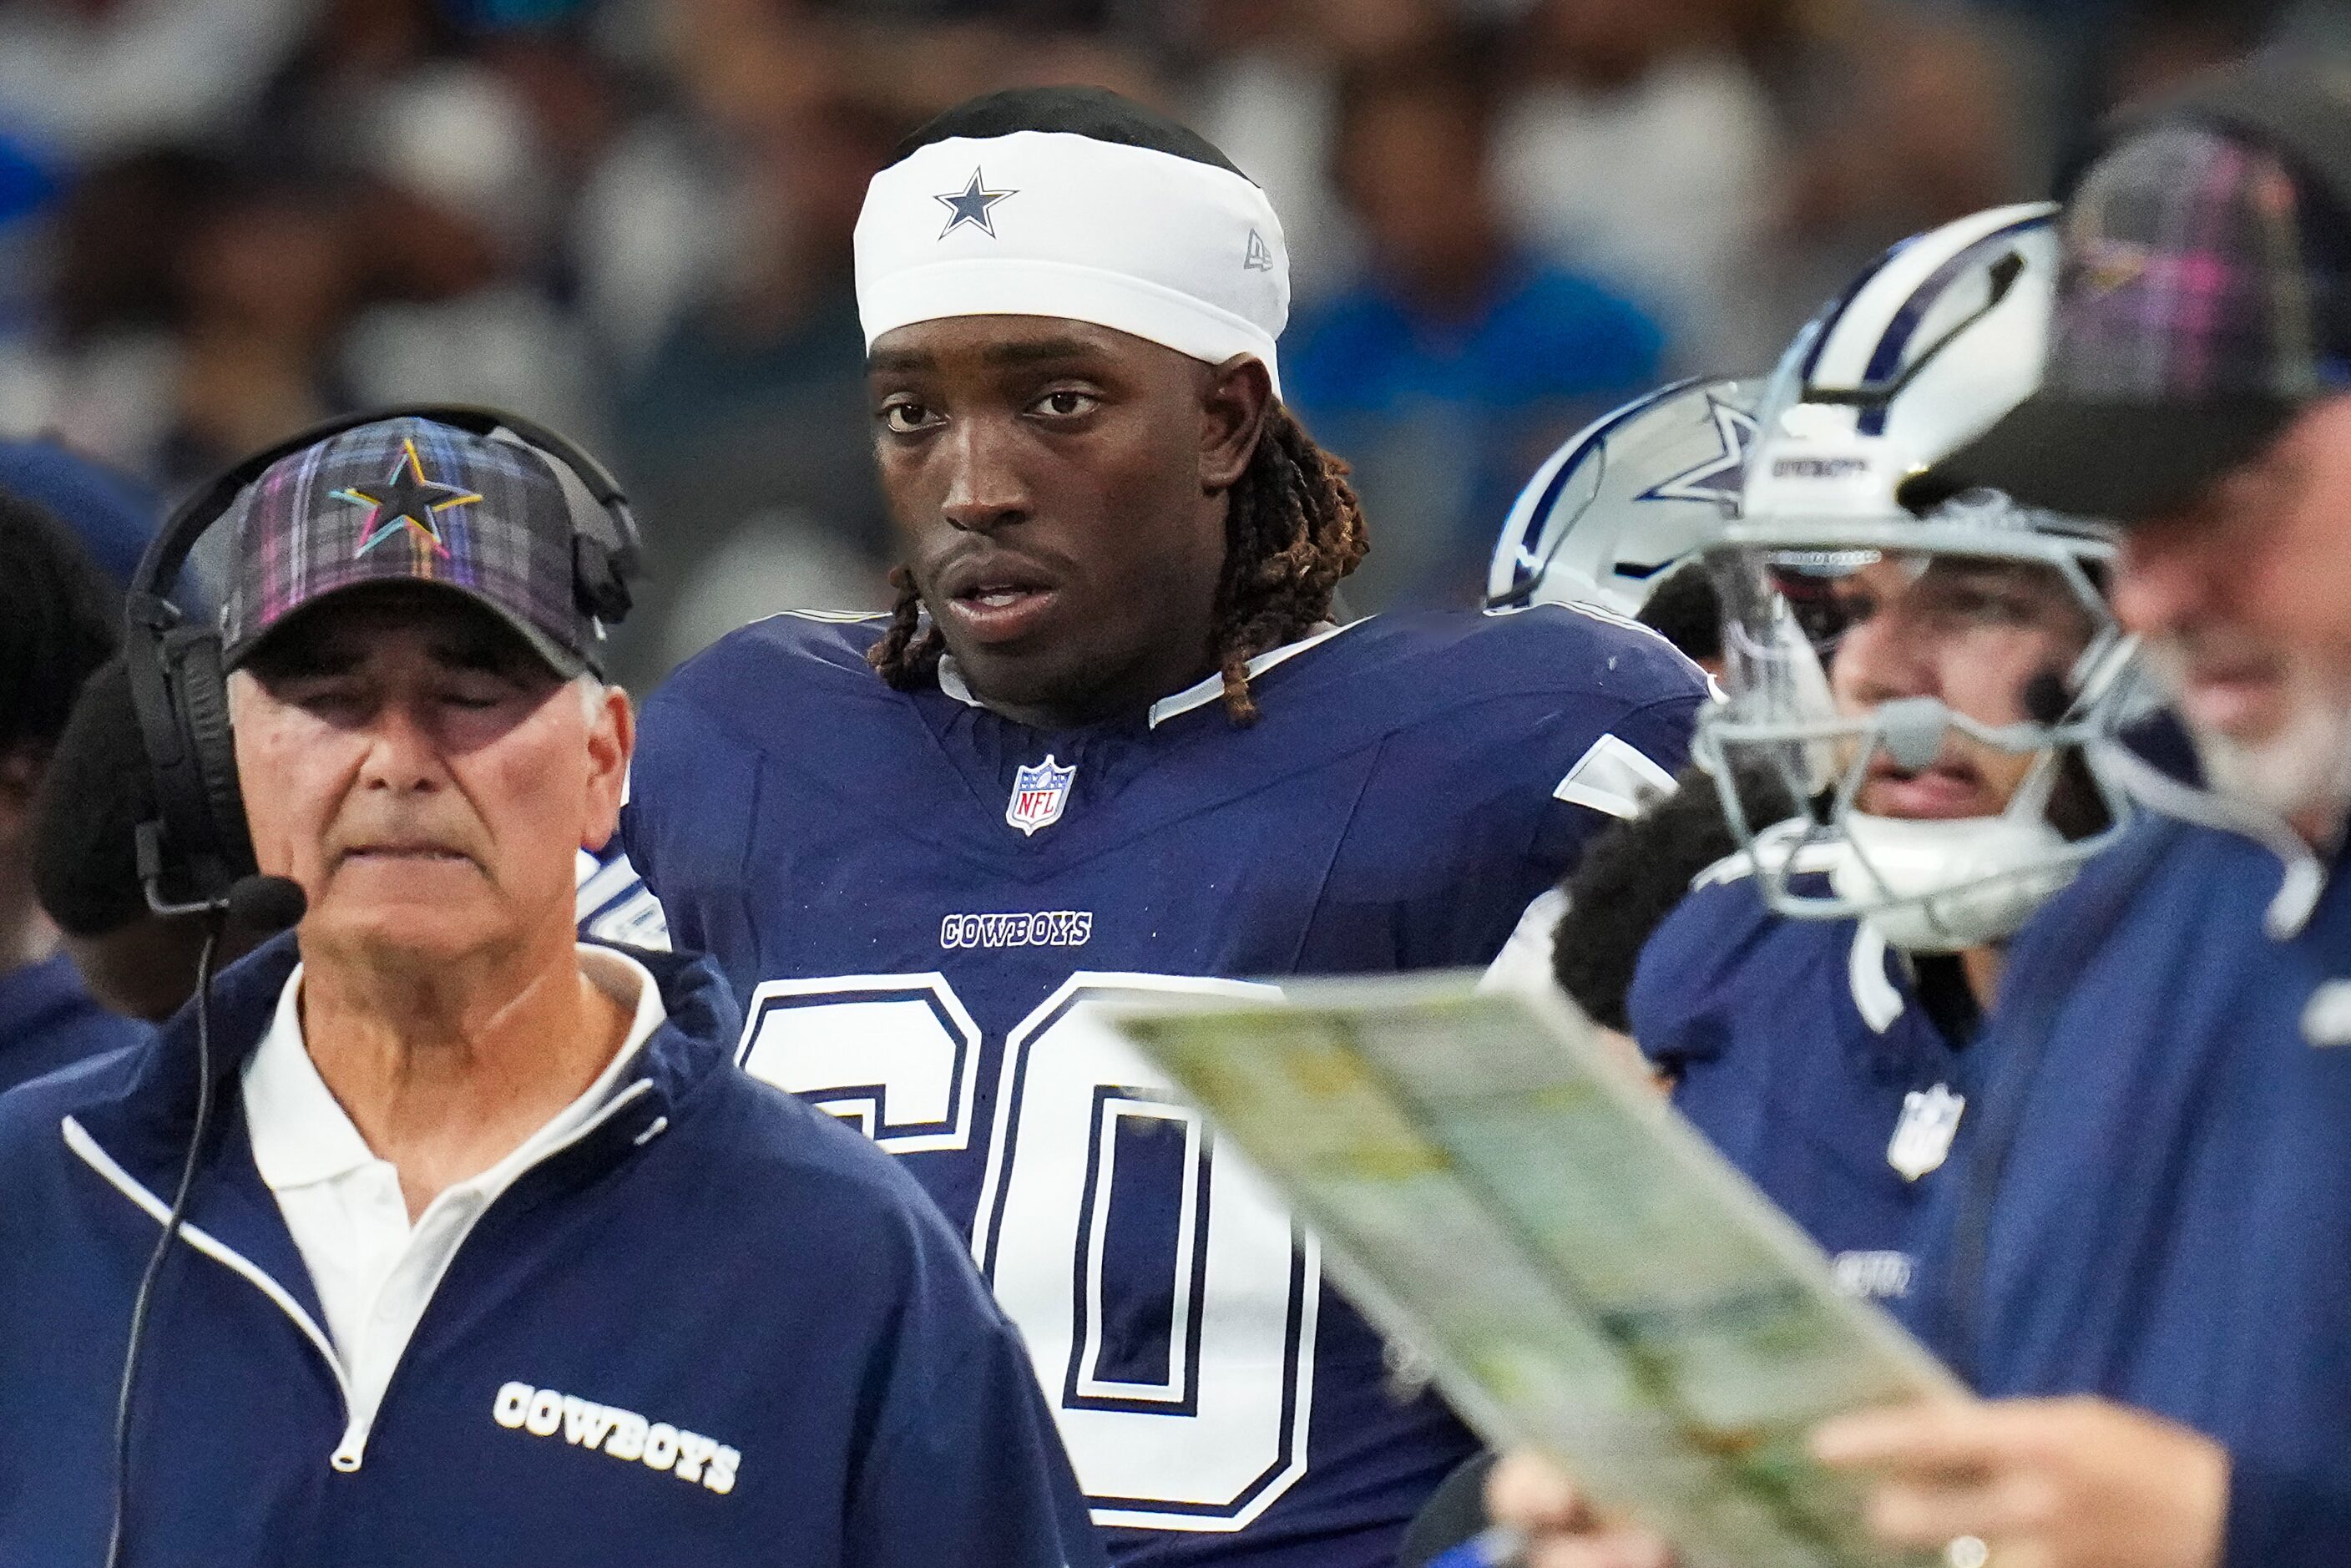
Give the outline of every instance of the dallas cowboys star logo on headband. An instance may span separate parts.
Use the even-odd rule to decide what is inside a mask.
[[[482,497],[455,486],[427,480],[413,439],[406,440],[377,497],[352,487],[331,491],[331,499],[373,507],[354,556],[363,556],[407,526],[423,535],[435,552],[444,557],[450,553],[441,536],[435,514],[454,507],[479,502]]]
[[[990,209],[996,204],[1019,193],[1011,190],[993,191],[986,189],[982,172],[976,166],[964,190],[957,193],[935,194],[933,199],[948,207],[952,214],[938,236],[942,240],[957,228],[967,224],[979,229],[992,238],[997,237]]]

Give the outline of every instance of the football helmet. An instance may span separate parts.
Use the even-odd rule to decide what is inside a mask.
[[[1593,604],[1628,617],[1636,613],[1656,585],[1719,531],[1735,507],[1762,382],[1691,378],[1673,382],[1619,408],[1579,432],[1548,458],[1516,498],[1489,566],[1487,607],[1500,610],[1543,602]]]
[[[2104,525],[2022,507],[1990,491],[1963,494],[1922,518],[1896,501],[1900,482],[1982,431],[2035,387],[2043,361],[2059,253],[2052,204],[1984,211],[1898,245],[1821,313],[1791,345],[1761,400],[1738,515],[1705,550],[1723,607],[1725,702],[1701,716],[1697,754],[1719,781],[1752,766],[1774,770],[1805,810],[1780,824],[1749,822],[1735,791],[1722,789],[1724,808],[1771,905],[1790,915],[1864,919],[1905,951],[1954,951],[2004,938],[2123,826],[2130,807],[2086,760],[2087,747],[2114,732],[2134,686],[2128,644],[2104,591],[2116,536]],[[1839,643],[1890,594],[1904,601],[1910,636],[1960,635],[1998,624],[2045,628],[2046,647],[2065,649],[2016,675],[1996,721],[1955,711],[1940,694],[1851,680],[1841,702],[1835,679]],[[1874,814],[1862,805],[1870,789],[1918,803],[1948,787],[1955,810],[1996,790],[1975,781],[1998,773],[2010,789],[1998,814]]]

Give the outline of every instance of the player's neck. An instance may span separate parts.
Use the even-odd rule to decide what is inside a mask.
[[[1084,727],[1131,716],[1217,673],[1214,659],[1146,658],[1128,669],[1081,688],[1051,693],[1005,694],[990,691],[971,681],[968,670],[960,672],[974,699],[996,714],[1033,729],[1062,730]]]
[[[1979,1009],[1988,1014],[1993,1004],[2004,962],[2004,949],[1995,946],[1984,946],[1961,951],[1958,956],[1961,972]]]
[[[588,1089],[626,1038],[632,1014],[583,974],[568,929],[559,949],[546,942],[537,953],[459,961],[430,970],[328,959],[306,962],[301,999],[304,1041],[318,1071],[372,1152],[396,1166],[412,1220],[444,1189],[491,1168]]]

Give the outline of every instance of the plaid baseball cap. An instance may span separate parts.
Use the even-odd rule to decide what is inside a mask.
[[[2351,300],[2343,292],[2351,233],[2331,183],[2351,172],[2351,97],[2325,79],[2269,68],[2236,70],[2129,124],[2085,170],[2065,207],[2063,257],[2043,385],[1984,434],[1905,485],[1901,499],[1919,511],[1971,487],[1996,488],[2028,505],[2126,523],[2182,505],[2210,481],[2256,455],[2310,402],[2351,387]]]
[[[241,663],[268,632],[296,612],[343,589],[389,581],[429,581],[465,594],[498,615],[562,676],[601,667],[601,640],[575,590],[572,512],[563,485],[548,460],[518,440],[480,435],[422,418],[401,417],[354,427],[284,457],[266,469],[235,504],[235,569],[220,622],[228,666]]]

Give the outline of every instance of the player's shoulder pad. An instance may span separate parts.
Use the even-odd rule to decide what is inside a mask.
[[[1642,967],[1677,972],[1685,982],[1722,967],[1732,954],[1743,952],[1756,937],[1782,919],[1767,904],[1750,876],[1698,881],[1656,927],[1642,955]]]
[[[645,701],[647,716],[687,710],[725,722],[740,736],[811,734],[789,725],[852,705],[892,706],[902,700],[868,665],[866,653],[888,632],[889,615],[793,610],[771,615],[732,632],[678,666]]]
[[[770,1238],[781,1234],[821,1235],[825,1248],[843,1243],[854,1251],[860,1274],[881,1263],[903,1271],[925,1255],[937,1261],[963,1252],[934,1202],[900,1161],[850,1124],[808,1102],[730,1065],[723,1070],[716,1094],[695,1121],[693,1158],[720,1192],[771,1194],[737,1217],[740,1223]],[[714,1196],[713,1203],[732,1208],[731,1199]]]
[[[1741,977],[1787,923],[1765,904],[1751,877],[1701,882],[1653,929],[1639,956],[1625,1006],[1634,1036],[1651,1059],[1667,1063],[1718,1055],[1729,1038],[1726,1019],[1751,989]]]
[[[1374,694],[1393,725],[1403,727],[1457,715],[1474,706],[1518,699],[1549,709],[1570,703],[1601,719],[1659,703],[1704,700],[1710,693],[1707,674],[1655,632],[1604,611],[1544,603],[1505,612],[1446,611],[1383,614],[1352,625],[1330,642],[1316,659],[1298,661],[1299,686],[1325,684],[1365,695]]]

